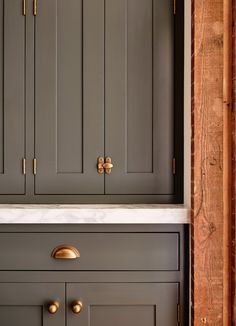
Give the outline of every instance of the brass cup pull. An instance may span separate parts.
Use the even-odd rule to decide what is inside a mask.
[[[55,301],[51,302],[48,306],[48,311],[50,314],[54,314],[57,313],[57,312],[59,308],[59,303],[58,301]]]
[[[75,314],[79,314],[81,312],[83,305],[81,301],[74,301],[72,304],[72,312]]]
[[[115,166],[112,163],[112,161],[110,157],[106,157],[104,162],[104,158],[103,157],[99,157],[98,160],[97,169],[100,174],[104,173],[104,169],[106,173],[109,174],[111,173],[112,169]]]
[[[60,245],[53,250],[52,254],[51,254],[54,259],[76,259],[80,257],[80,252],[75,247],[66,245]]]

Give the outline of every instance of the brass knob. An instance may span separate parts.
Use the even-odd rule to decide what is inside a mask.
[[[104,162],[103,167],[105,170],[108,169],[112,169],[113,168],[113,164],[111,163],[105,163]]]
[[[52,254],[51,254],[54,259],[76,259],[80,257],[80,253],[79,252],[75,247],[66,245],[60,245],[53,250]]]
[[[55,301],[51,302],[48,306],[48,311],[50,314],[54,314],[58,311],[59,307],[59,303],[58,301]]]
[[[97,167],[98,173],[102,174],[103,172],[104,174],[104,169],[107,174],[110,174],[114,165],[112,163],[112,159],[110,157],[106,157],[104,161],[104,158],[103,157],[99,157],[98,160]]]
[[[78,314],[81,312],[83,305],[81,301],[74,301],[72,304],[72,309],[73,313]]]

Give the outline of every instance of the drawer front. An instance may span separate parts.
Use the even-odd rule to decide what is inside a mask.
[[[127,271],[131,270],[136,271],[174,271],[179,270],[179,256],[180,252],[179,245],[179,232],[174,233],[1,233],[0,238],[0,270],[59,270],[64,271],[68,270],[75,271],[114,271]],[[79,249],[80,257],[76,259],[56,259],[52,257],[53,250],[58,246],[64,244],[69,245]]]

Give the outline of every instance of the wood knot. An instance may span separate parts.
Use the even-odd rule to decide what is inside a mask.
[[[210,224],[209,222],[209,228],[210,234],[214,233],[216,230],[215,224],[211,222]]]
[[[209,162],[210,165],[213,166],[217,165],[217,160],[214,156]]]

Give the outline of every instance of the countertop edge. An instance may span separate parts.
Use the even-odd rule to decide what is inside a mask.
[[[183,205],[162,205],[148,204],[144,205],[140,204],[126,205],[48,205],[17,205],[0,205],[0,225],[3,224],[190,224],[190,209]]]

